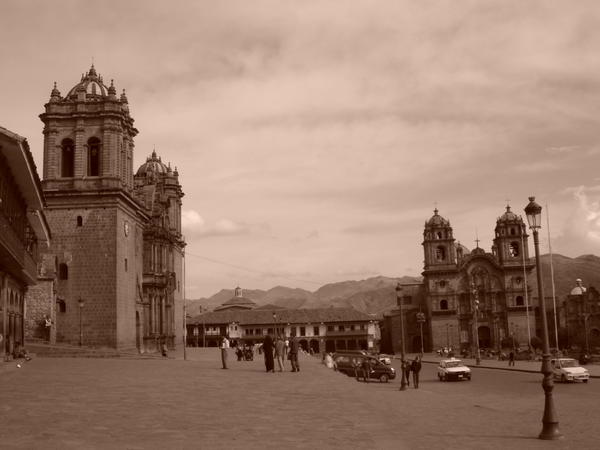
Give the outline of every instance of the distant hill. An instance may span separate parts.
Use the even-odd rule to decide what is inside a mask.
[[[579,278],[583,280],[583,285],[587,287],[592,286],[600,290],[600,257],[593,255],[583,255],[575,258],[571,258],[557,254],[552,255],[552,263],[554,275],[556,298],[564,299],[576,285],[575,280]],[[550,259],[550,254],[540,256],[542,272],[542,278],[545,298],[552,296],[552,283]],[[532,279],[528,281],[534,292],[533,295],[537,297],[537,276],[535,270],[532,273]],[[535,257],[531,259],[535,262]]]
[[[384,312],[393,308],[396,304],[395,286],[399,282],[403,283],[420,282],[421,277],[408,277],[394,278],[378,276],[362,280],[353,280],[327,284],[312,292],[303,289],[278,286],[268,290],[243,290],[243,296],[256,302],[259,306],[270,304],[279,307],[292,308],[351,307],[364,313],[380,315]],[[552,258],[557,299],[564,299],[575,285],[575,279],[581,278],[585,287],[593,286],[600,289],[600,257],[593,255],[584,255],[573,259],[555,253]],[[190,316],[198,315],[201,311],[212,310],[234,296],[234,289],[223,289],[211,297],[186,301],[187,311]],[[545,297],[552,297],[550,262],[550,254],[540,256]],[[533,296],[537,296],[537,285],[535,269],[528,281],[533,290]]]

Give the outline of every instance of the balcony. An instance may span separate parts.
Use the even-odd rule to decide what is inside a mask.
[[[3,269],[7,270],[13,276],[29,285],[37,283],[37,265],[35,260],[27,251],[24,244],[14,230],[4,214],[0,214],[0,256],[3,262]]]

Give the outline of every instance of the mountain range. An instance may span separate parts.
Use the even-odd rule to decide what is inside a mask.
[[[421,277],[412,277],[406,276],[397,278],[378,276],[363,280],[329,283],[312,292],[303,289],[277,286],[268,290],[259,290],[243,289],[243,296],[252,300],[260,306],[270,306],[288,308],[350,307],[363,312],[378,315],[395,307],[396,303],[395,288],[398,282],[405,283],[416,283],[421,281]],[[545,297],[552,297],[552,271],[554,275],[555,294],[557,301],[564,299],[575,285],[575,279],[582,278],[585,287],[593,286],[600,290],[600,257],[593,255],[585,255],[573,258],[557,254],[551,256],[547,254],[540,257]],[[234,296],[234,289],[223,289],[210,297],[186,301],[187,313],[192,317],[203,311],[212,310]],[[537,296],[537,282],[535,268],[528,281],[533,291],[532,296]]]

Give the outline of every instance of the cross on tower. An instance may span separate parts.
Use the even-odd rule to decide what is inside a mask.
[[[475,240],[477,248],[479,248],[479,244],[480,240],[478,238],[478,234],[476,229],[476,238]]]

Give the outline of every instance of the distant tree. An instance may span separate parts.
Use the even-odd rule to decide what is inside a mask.
[[[515,348],[518,344],[516,340],[513,336],[507,336],[501,340],[501,344],[502,348],[511,348],[509,349]]]
[[[543,345],[542,340],[537,336],[533,336],[531,339],[530,343],[532,348],[536,350],[541,349]]]

